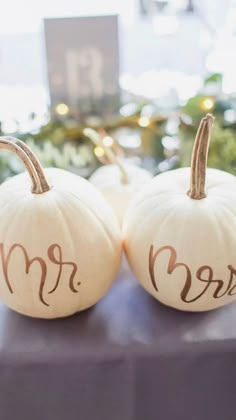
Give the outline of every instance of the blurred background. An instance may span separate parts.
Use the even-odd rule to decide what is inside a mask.
[[[191,149],[198,123],[205,112],[212,112],[216,118],[209,158],[209,165],[236,174],[236,0],[88,0],[81,2],[74,0],[65,0],[33,2],[29,0],[8,0],[1,9],[0,18],[0,134],[20,137],[30,145],[45,166],[54,166],[70,170],[88,178],[98,166],[106,163],[102,147],[94,145],[84,133],[84,128],[89,127],[97,131],[106,146],[115,149],[116,153],[156,174],[176,167],[189,165]],[[0,156],[0,180],[17,173],[23,169],[17,158],[3,151]]]

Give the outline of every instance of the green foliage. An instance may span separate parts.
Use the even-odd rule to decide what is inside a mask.
[[[203,101],[210,98],[207,96],[201,95],[197,95],[194,97],[189,99],[186,104],[183,108],[182,111],[186,114],[190,116],[196,121],[200,121],[201,118],[205,115],[207,111],[203,107]],[[211,111],[212,111],[215,109],[213,108]]]
[[[161,142],[163,136],[165,132],[164,129],[163,124],[158,124],[160,125],[148,127],[141,130],[142,147],[144,155],[152,156],[157,161],[164,160],[163,146]]]
[[[213,129],[212,137],[210,146],[209,151],[208,166],[222,170],[236,175],[236,130],[228,129],[223,128],[216,122]],[[192,149],[196,132],[196,127],[190,127],[188,128],[181,128],[180,135],[182,143],[180,154],[180,158],[181,166],[188,166],[190,165]]]
[[[229,110],[236,113],[236,95],[222,95],[222,75],[217,72],[206,77],[203,81],[202,90],[195,96],[189,99],[185,105],[173,114],[172,110],[168,112],[157,107],[154,102],[149,103],[137,97],[135,103],[126,104],[126,107],[130,105],[131,112],[127,114],[117,115],[106,120],[92,116],[79,121],[71,116],[62,116],[56,115],[36,133],[27,133],[19,137],[30,146],[41,162],[44,167],[53,166],[76,172],[87,178],[99,164],[93,153],[94,146],[84,134],[84,128],[89,127],[95,129],[103,135],[107,134],[116,137],[117,131],[127,129],[132,134],[140,136],[141,146],[139,150],[130,148],[127,141],[127,154],[137,153],[141,156],[151,156],[153,161],[159,162],[178,153],[180,158],[180,166],[190,166],[192,147],[199,123],[207,112],[212,112],[216,118],[209,153],[208,166],[224,170],[236,175],[236,118],[225,118],[224,111]],[[0,153],[0,182],[9,176],[19,173],[24,168],[15,155],[5,152]],[[164,136],[179,136],[181,143],[180,150],[164,150],[162,140]],[[178,123],[172,132],[167,124],[174,118]],[[142,116],[148,117],[147,124],[143,125],[139,122]],[[126,134],[119,134],[122,138],[121,144],[125,145]],[[180,117],[179,133],[177,133],[179,117]],[[5,135],[2,131],[0,121],[0,135]],[[36,118],[33,113],[31,119]]]
[[[205,85],[209,83],[221,83],[222,81],[222,74],[220,73],[215,73],[211,74],[205,78],[204,83]]]
[[[27,144],[39,159],[43,167],[55,167],[68,170],[79,173],[83,176],[88,177],[92,171],[97,166],[97,162],[93,153],[91,144],[84,144],[74,145],[70,143],[66,143],[60,146],[54,144],[47,139],[41,142],[36,142],[33,138],[29,137],[25,139]],[[5,151],[1,151],[0,160],[0,182],[11,176],[15,175],[23,171],[24,167],[22,163],[15,155],[10,152]]]
[[[236,175],[236,131],[229,129],[224,129],[217,124],[216,123],[213,132],[212,140],[211,145],[209,152],[208,166],[220,169],[231,173]]]

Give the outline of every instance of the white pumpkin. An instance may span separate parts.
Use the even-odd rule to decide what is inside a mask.
[[[12,178],[4,183],[0,187],[0,299],[8,306],[16,311],[33,317],[48,318],[64,317],[85,309],[95,304],[99,299],[105,295],[111,285],[120,265],[121,247],[120,230],[113,213],[100,193],[87,181],[80,177],[59,169],[46,169],[44,173],[39,163],[24,143],[14,139],[0,138],[0,148],[7,148],[17,153],[24,162],[28,172]],[[34,187],[31,192],[31,183]]]
[[[159,175],[152,180],[143,192],[138,195],[132,203],[125,218],[123,234],[126,252],[130,265],[142,285],[150,294],[163,303],[180,310],[191,311],[203,311],[213,309],[229,303],[236,299],[236,184],[235,177],[222,171],[206,168],[208,145],[213,118],[209,113],[201,122],[193,151],[191,168],[178,169]]]
[[[131,164],[122,163],[123,170],[125,171],[126,177],[124,180],[119,166],[115,164],[111,164],[98,168],[90,178],[90,182],[100,190],[114,211],[120,224],[122,224],[123,218],[131,200],[137,192],[139,192],[152,177],[151,173],[144,169]]]
[[[90,128],[85,128],[83,131],[85,136],[91,140],[95,145],[102,149],[106,157],[110,163],[97,169],[90,178],[90,182],[96,186],[103,194],[107,201],[109,203],[117,217],[121,226],[122,224],[123,218],[131,199],[145,184],[152,176],[150,172],[135,165],[126,163],[125,160],[121,160],[117,155],[103,140],[101,134]]]

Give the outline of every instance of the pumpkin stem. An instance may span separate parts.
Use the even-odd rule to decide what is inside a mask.
[[[191,163],[191,175],[190,190],[187,192],[190,198],[198,200],[202,199],[206,197],[205,190],[205,182],[208,152],[209,145],[214,118],[211,114],[207,114],[201,121],[198,129],[193,148]]]
[[[36,157],[26,144],[20,140],[12,137],[0,137],[0,149],[5,149],[15,153],[22,161],[26,168],[30,176],[32,183],[32,193],[39,194],[49,191],[50,187],[46,179],[41,165]]]
[[[128,175],[126,170],[120,160],[118,156],[107,146],[103,144],[100,135],[94,130],[90,128],[85,128],[83,131],[86,137],[87,137],[96,145],[102,148],[104,151],[110,163],[116,164],[118,167],[120,171],[121,175],[121,181],[124,185],[129,183]]]

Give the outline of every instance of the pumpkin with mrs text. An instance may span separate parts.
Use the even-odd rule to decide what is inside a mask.
[[[232,302],[236,299],[236,180],[234,176],[219,170],[206,168],[207,163],[208,147],[213,121],[213,117],[209,114],[201,121],[195,141],[192,155],[191,168],[183,168],[171,171],[157,176],[149,183],[148,187],[135,198],[129,208],[124,223],[124,244],[129,263],[141,284],[147,291],[162,303],[180,310],[191,311],[201,311],[210,310]]]
[[[80,177],[59,169],[49,168],[44,171],[36,158],[24,143],[16,139],[4,137],[0,139],[0,148],[13,151],[21,158],[28,172],[14,177],[4,182],[0,187],[0,299],[8,306],[16,311],[33,317],[52,318],[67,316],[92,306],[105,294],[111,285],[119,268],[121,252],[121,243],[119,227],[115,217],[99,191],[94,188],[89,182]]]

